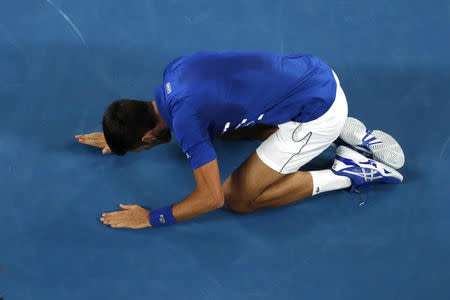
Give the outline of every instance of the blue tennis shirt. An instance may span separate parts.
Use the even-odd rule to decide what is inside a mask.
[[[188,158],[194,170],[217,158],[212,143],[214,136],[240,128],[252,126],[258,123],[277,125],[290,121],[305,122],[311,121],[321,116],[331,107],[336,95],[336,84],[331,68],[317,58],[310,55],[290,55],[262,52],[209,52],[203,51],[175,59],[164,70],[164,83],[154,90],[156,104],[161,115],[176,137],[183,151]]]

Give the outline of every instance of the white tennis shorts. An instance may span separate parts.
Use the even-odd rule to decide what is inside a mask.
[[[313,121],[302,123],[291,121],[278,125],[279,129],[265,140],[256,150],[258,157],[268,166],[274,170],[282,174],[288,174],[296,171],[330,146],[333,141],[337,139],[345,123],[348,112],[347,100],[341,86],[338,78],[334,72],[333,73],[337,84],[336,93],[336,97],[333,104],[325,114]]]

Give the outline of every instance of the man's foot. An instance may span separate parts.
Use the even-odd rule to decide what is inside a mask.
[[[404,164],[405,158],[401,147],[393,137],[383,131],[377,130],[367,130],[364,124],[360,121],[349,116],[346,121],[343,129],[341,132],[340,137],[343,141],[351,146],[355,150],[364,155],[370,157],[371,153],[374,159],[397,169],[401,168]]]
[[[335,175],[346,176],[350,178],[352,182],[351,191],[354,191],[363,185],[375,183],[401,183],[404,177],[396,170],[380,162],[370,159],[347,147],[343,146],[339,146],[337,149],[337,154],[331,170]]]

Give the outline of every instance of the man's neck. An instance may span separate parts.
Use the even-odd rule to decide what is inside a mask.
[[[158,123],[157,127],[160,129],[168,128],[168,127],[164,120],[159,112],[158,108],[156,104],[156,101],[152,101],[148,104],[152,105],[155,112],[159,120]]]

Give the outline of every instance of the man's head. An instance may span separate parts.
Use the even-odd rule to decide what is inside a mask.
[[[138,152],[142,150],[146,150],[158,144],[169,142],[171,138],[170,130],[161,117],[154,102],[149,102],[125,99],[119,99],[110,104],[106,110],[103,117],[103,130],[106,141],[112,152],[118,155],[123,155],[128,151]]]

